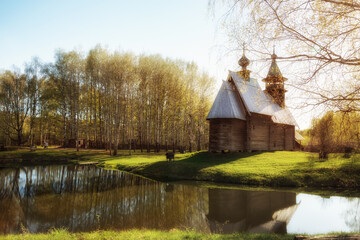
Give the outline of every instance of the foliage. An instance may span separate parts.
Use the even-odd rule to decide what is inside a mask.
[[[82,145],[93,148],[105,148],[112,154],[116,155],[118,147],[129,149],[129,153],[135,148],[160,150],[171,148],[204,149],[208,139],[208,126],[205,119],[210,106],[210,99],[212,92],[211,84],[213,80],[205,73],[201,73],[195,64],[177,60],[165,59],[158,55],[144,55],[136,56],[131,53],[125,53],[116,51],[112,53],[101,47],[97,46],[85,56],[75,51],[68,52],[60,50],[55,53],[55,63],[42,64],[36,59],[28,64],[24,74],[6,72],[0,75],[1,94],[0,99],[0,116],[4,125],[0,134],[3,138],[3,144],[9,145],[13,143],[14,136],[18,136],[17,144],[41,145],[45,142],[58,145],[80,147],[79,142],[75,139],[83,139]],[[19,91],[17,95],[10,94],[15,91]],[[14,97],[19,99],[13,105]]]
[[[344,152],[345,147],[354,149],[359,151],[360,143],[360,130],[359,126],[360,122],[360,114],[356,112],[336,112],[336,113],[329,111],[325,115],[318,119],[313,119],[312,127],[305,132],[310,139],[308,143],[308,150],[319,148],[317,149],[321,151],[332,152]]]
[[[1,124],[3,132],[12,140],[17,142],[18,145],[21,145],[23,141],[23,134],[24,124],[28,114],[30,106],[31,92],[31,83],[24,74],[19,74],[15,72],[6,71],[4,74],[0,75],[0,102],[1,120],[2,118]]]
[[[333,121],[334,116],[333,112],[328,112],[328,113],[324,115],[321,119],[314,119],[312,124],[312,128],[310,132],[310,136],[312,137],[312,142],[318,145],[321,152],[328,152],[332,150],[334,142],[334,119]]]

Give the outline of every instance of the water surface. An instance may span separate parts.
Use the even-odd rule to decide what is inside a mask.
[[[109,229],[118,230],[140,228],[169,230],[174,228],[185,229],[193,229],[207,233],[232,233],[236,232],[283,233],[305,233],[314,234],[319,233],[360,231],[360,198],[333,197],[325,198],[315,195],[276,191],[255,191],[199,187],[191,184],[173,184],[157,182],[122,172],[105,170],[91,166],[78,166],[65,165],[61,166],[43,166],[0,169],[0,234],[21,233],[23,228],[31,232],[45,232],[52,228],[65,228],[72,232],[91,231],[98,229]]]

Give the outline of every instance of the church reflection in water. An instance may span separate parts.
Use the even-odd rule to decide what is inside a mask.
[[[209,189],[209,212],[207,216],[211,232],[218,233],[232,233],[241,232],[264,233],[286,233],[286,227],[297,207],[296,200],[296,194],[288,192],[262,191],[228,190],[226,189]]]
[[[101,229],[113,229],[120,230],[138,228],[170,230],[174,228],[185,229],[194,229],[198,231],[210,233],[261,232],[285,233],[287,224],[297,207],[295,193],[281,192],[235,190],[221,189],[212,189],[182,184],[169,184],[153,181],[118,171],[108,171],[91,166],[84,167],[76,166],[50,166],[46,167],[33,167],[18,169],[0,169],[0,233],[19,233],[24,227],[31,232],[45,232],[52,228],[65,228],[73,232]]]

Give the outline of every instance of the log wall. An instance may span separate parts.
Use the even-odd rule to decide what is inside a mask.
[[[210,134],[209,139],[210,137],[209,145],[210,151],[219,151],[223,150],[236,151],[245,151],[246,126],[246,122],[242,120],[236,119],[210,119]]]
[[[257,151],[268,150],[269,146],[269,139],[270,135],[269,130],[269,124],[271,120],[270,117],[262,115],[255,114],[251,114],[250,121],[250,126],[246,126],[250,128],[250,136],[247,137],[250,141],[250,149],[247,150],[249,151]]]
[[[279,124],[274,123],[269,116],[252,113],[250,118],[246,121],[235,119],[210,119],[210,151],[220,151],[224,150],[235,151],[258,151],[295,150],[295,127],[291,125]]]

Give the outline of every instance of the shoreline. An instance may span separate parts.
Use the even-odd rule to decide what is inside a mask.
[[[270,240],[299,240],[322,239],[344,240],[359,239],[360,235],[357,233],[350,233],[346,234],[342,233],[320,234],[313,235],[295,234],[256,233],[236,233],[230,234],[208,233],[202,233],[191,230],[181,230],[177,229],[165,230],[135,229],[119,231],[109,230],[98,230],[90,232],[83,232],[73,233],[63,229],[53,229],[46,233],[31,233],[27,232],[16,234],[0,235],[0,240],[37,239],[77,239],[81,240],[90,239],[165,239],[190,239],[194,240],[207,239],[222,239],[257,240],[261,240],[265,239]]]
[[[278,191],[300,193],[308,194],[312,194],[325,197],[333,196],[350,197],[360,197],[360,192],[358,188],[345,188],[323,187],[298,187],[278,186],[256,185],[250,185],[237,183],[221,182],[217,182],[205,180],[183,179],[159,178],[152,176],[143,175],[132,171],[123,170],[118,168],[108,168],[101,166],[97,166],[107,170],[111,170],[120,171],[124,172],[155,181],[159,181],[167,183],[180,184],[184,184],[195,185],[201,187],[213,188],[230,189],[242,190],[259,191]]]
[[[92,239],[150,239],[189,239],[193,240],[208,239],[219,239],[230,240],[234,239],[245,240],[261,240],[265,239],[270,240],[300,240],[323,239],[344,240],[359,239],[360,235],[357,233],[351,233],[347,234],[341,233],[321,234],[311,235],[297,234],[251,233],[236,233],[230,234],[208,233],[202,233],[191,230],[180,230],[178,229],[164,230],[136,229],[119,231],[109,230],[100,230],[89,232],[83,232],[73,233],[63,229],[53,229],[46,233],[31,233],[27,232],[19,234],[0,235],[0,240],[5,239],[3,240],[42,239],[77,239],[81,240]]]
[[[253,187],[287,188],[298,189],[340,190],[347,191],[360,189],[360,165],[358,160],[341,158],[335,156],[327,161],[310,160],[304,159],[307,153],[297,152],[275,152],[253,153],[215,154],[204,152],[200,152],[177,157],[174,162],[169,162],[159,159],[142,157],[137,163],[136,159],[122,158],[115,160],[106,160],[97,165],[107,169],[113,169],[127,172],[152,179],[163,181],[180,181],[184,180],[201,181],[212,183],[238,184]],[[278,159],[282,155],[288,155],[291,160],[285,159]],[[291,157],[295,157],[299,158],[293,162]],[[227,161],[227,157],[234,159]],[[254,166],[250,166],[253,162]]]
[[[242,187],[266,189],[284,189],[290,191],[301,191],[323,195],[330,193],[340,193],[340,195],[351,196],[357,195],[360,183],[360,156],[356,155],[352,158],[343,158],[336,154],[326,161],[320,161],[315,158],[315,154],[300,152],[273,152],[217,154],[206,152],[198,152],[175,155],[175,161],[167,162],[164,153],[144,153],[138,152],[130,156],[126,150],[115,156],[106,155],[104,150],[91,150],[83,149],[77,153],[75,149],[49,149],[32,152],[26,149],[18,151],[0,152],[0,168],[42,165],[71,164],[82,164],[91,163],[105,169],[117,170],[126,172],[155,180],[171,182],[188,181],[196,181],[203,185],[211,186],[222,185],[237,185]]]

